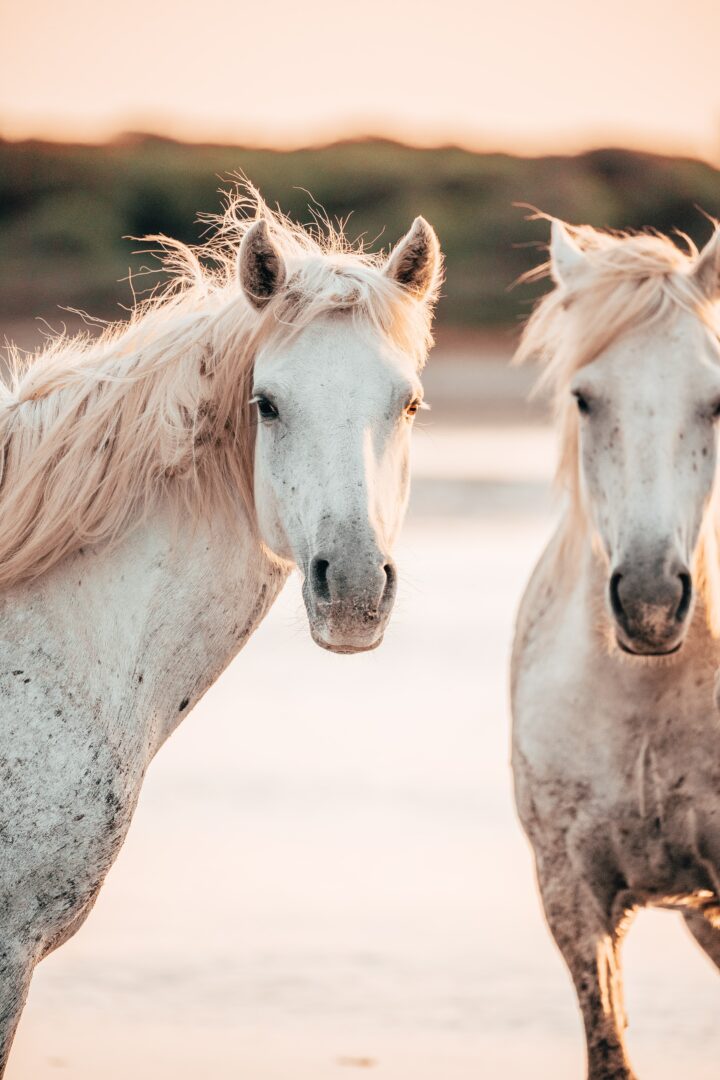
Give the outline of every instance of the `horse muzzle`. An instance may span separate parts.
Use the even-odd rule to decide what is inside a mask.
[[[374,555],[349,559],[342,559],[319,556],[313,558],[305,576],[303,595],[313,638],[321,647],[340,654],[350,654],[372,650],[381,643],[396,596],[397,575],[393,560]]]
[[[634,568],[627,564],[616,567],[609,580],[608,600],[615,626],[617,645],[626,653],[641,656],[666,656],[678,652],[683,645],[694,603],[692,578],[686,566],[678,562],[673,562],[668,566],[656,563]]]

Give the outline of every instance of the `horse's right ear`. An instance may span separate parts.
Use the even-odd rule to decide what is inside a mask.
[[[574,279],[587,266],[587,257],[577,244],[564,224],[557,219],[553,219],[551,229],[550,256],[550,264],[551,276],[557,285],[570,285]]]
[[[245,294],[254,307],[261,309],[268,303],[285,281],[286,277],[286,267],[281,253],[272,241],[266,220],[259,218],[248,230],[243,237],[238,254],[238,279]]]
[[[435,290],[441,270],[441,257],[438,239],[432,227],[423,217],[417,217],[410,230],[391,252],[385,267],[385,274],[391,278],[417,298],[422,299]]]
[[[692,279],[703,294],[711,301],[720,299],[720,226],[717,226],[713,235],[698,256],[692,271]]]

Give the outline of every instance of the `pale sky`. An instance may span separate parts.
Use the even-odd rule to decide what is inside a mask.
[[[720,161],[720,0],[449,0],[254,0],[0,0],[0,134],[13,139],[30,135],[97,141],[123,130],[153,130],[183,138],[268,145],[300,145],[348,135],[379,134],[425,144],[454,141],[477,148],[523,151],[572,150],[610,143],[689,153]]]

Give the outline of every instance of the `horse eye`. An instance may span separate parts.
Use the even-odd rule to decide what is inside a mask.
[[[581,393],[576,391],[573,395],[576,400],[578,411],[583,415],[588,415],[590,412],[590,405],[586,397]]]
[[[408,417],[414,417],[422,406],[421,399],[415,398],[406,406],[405,412]]]
[[[267,398],[260,395],[258,395],[250,399],[250,403],[256,405],[260,419],[264,421],[270,421],[278,417],[278,411],[274,404]]]
[[[717,401],[712,407],[710,417],[714,420],[720,419],[720,401]]]

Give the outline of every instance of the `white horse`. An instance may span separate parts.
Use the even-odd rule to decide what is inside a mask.
[[[586,1029],[588,1073],[592,1080],[632,1078],[625,1050],[619,945],[635,910],[648,904],[680,909],[694,938],[720,967],[720,730],[713,692],[720,651],[716,418],[720,415],[720,229],[699,256],[655,235],[610,235],[553,222],[550,267],[555,286],[529,319],[519,356],[539,355],[549,364],[546,375],[556,395],[562,443],[559,474],[569,492],[567,509],[528,586],[518,619],[513,661],[513,763],[519,814],[535,851],[539,884],[548,924],[573,978]]]
[[[126,835],[147,766],[161,745],[247,641],[267,613],[293,566],[299,567],[312,636],[321,647],[343,654],[373,649],[381,642],[397,588],[391,552],[406,508],[411,420],[423,401],[419,374],[431,343],[430,324],[441,273],[437,236],[421,217],[386,260],[350,250],[330,227],[313,236],[255,202],[256,219],[232,206],[213,241],[200,252],[166,240],[175,286],[98,340],[60,340],[46,349],[0,396],[0,1076],[37,962],[74,934],[87,915]]]

